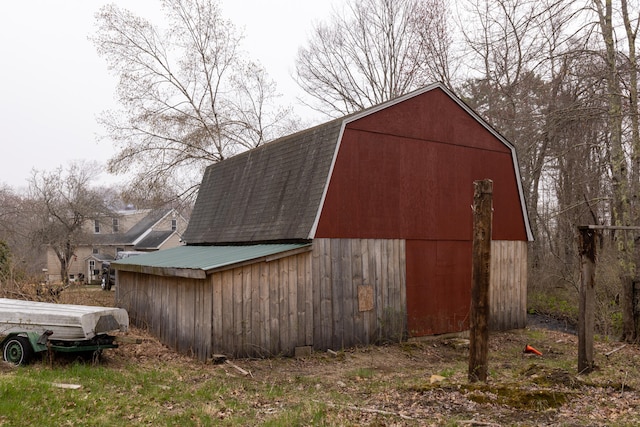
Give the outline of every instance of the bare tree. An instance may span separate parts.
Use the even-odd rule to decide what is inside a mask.
[[[62,280],[66,286],[69,280],[68,273],[69,266],[78,244],[88,241],[83,227],[88,221],[98,219],[111,213],[104,203],[101,193],[91,188],[90,183],[94,174],[96,165],[89,163],[73,163],[65,170],[59,168],[52,172],[44,172],[34,171],[29,181],[29,187],[31,204],[30,209],[34,217],[35,224],[30,237],[33,243],[51,248],[60,262]]]
[[[640,169],[640,133],[638,117],[638,85],[636,51],[636,41],[639,22],[637,4],[633,5],[637,10],[630,10],[628,0],[592,0],[591,5],[596,17],[598,34],[602,40],[603,76],[607,85],[607,145],[609,149],[610,169],[612,188],[612,201],[611,224],[617,226],[637,225],[640,220],[640,205],[638,200]],[[640,319],[637,313],[633,282],[638,280],[637,256],[640,250],[637,245],[637,236],[624,231],[615,233],[620,282],[622,286],[622,312],[623,316],[622,339],[632,343],[640,334]],[[618,32],[618,26],[624,26],[624,32]],[[620,34],[626,35],[626,47],[623,39]]]
[[[93,39],[98,51],[107,61],[110,69],[120,77],[117,94],[122,111],[105,113],[101,120],[107,131],[108,136],[120,144],[120,151],[108,164],[112,173],[136,172],[135,184],[148,188],[175,186],[187,194],[197,186],[204,167],[244,149],[254,147],[277,136],[294,125],[290,110],[280,108],[270,102],[276,97],[275,86],[260,66],[246,62],[240,49],[241,38],[231,23],[224,18],[216,0],[161,0],[170,27],[165,32],[148,21],[114,5],[104,6],[97,15],[99,30]]]
[[[636,44],[639,21],[638,3],[625,0],[590,0],[579,2],[564,0],[465,0],[466,12],[474,16],[463,29],[470,52],[468,59],[477,74],[464,87],[469,103],[507,136],[518,148],[522,176],[534,233],[532,276],[534,286],[545,281],[551,290],[567,285],[568,290],[576,291],[576,226],[592,223],[622,226],[637,225],[639,220],[640,136]],[[632,233],[624,231],[609,234],[603,245],[612,243],[618,262],[607,266],[610,281],[603,306],[615,306],[621,291],[626,312],[632,312],[631,299],[632,281],[637,279],[637,244]],[[623,314],[623,339],[636,340],[639,321]]]
[[[342,115],[351,113],[388,100],[437,80],[450,84],[451,78],[449,65],[448,46],[449,35],[446,24],[447,11],[445,0],[350,0],[343,10],[334,12],[329,22],[317,25],[306,47],[300,48],[296,61],[297,82],[314,100],[313,108],[328,115]]]
[[[0,241],[6,243],[3,271],[3,276],[0,281],[5,280],[9,283],[15,283],[27,277],[40,276],[46,264],[41,252],[35,249],[30,240],[31,232],[33,225],[33,220],[29,206],[29,199],[23,195],[15,193],[7,186],[0,188]]]
[[[473,77],[467,82],[463,91],[469,104],[517,146],[522,177],[534,234],[538,235],[537,212],[538,193],[544,164],[548,153],[548,140],[544,136],[544,118],[541,113],[547,100],[546,96],[552,89],[543,75],[539,59],[544,55],[545,47],[540,16],[544,8],[544,3],[522,0],[469,0],[462,3],[465,25],[461,23],[462,32],[468,49],[467,64],[474,72]]]

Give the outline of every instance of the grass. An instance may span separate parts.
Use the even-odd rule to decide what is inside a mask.
[[[489,379],[487,383],[472,384],[467,381],[468,350],[443,338],[342,350],[336,355],[317,352],[303,359],[283,358],[233,361],[252,374],[244,377],[231,366],[207,364],[177,355],[140,330],[144,343],[105,351],[104,360],[97,366],[73,360],[56,359],[53,366],[41,361],[16,369],[0,368],[0,426],[32,425],[55,426],[153,425],[292,426],[423,425],[454,426],[473,425],[472,421],[489,425],[534,425],[543,418],[547,425],[638,425],[640,421],[640,349],[630,345],[606,358],[603,354],[621,345],[616,341],[599,341],[595,343],[597,370],[588,376],[576,375],[577,337],[537,328],[491,334],[489,350]],[[522,354],[526,343],[543,352],[543,357]],[[53,384],[80,384],[80,389],[59,388]],[[444,380],[431,383],[430,377],[440,375]]]
[[[122,368],[114,369],[104,366],[93,366],[78,362],[50,367],[41,363],[19,368],[9,373],[0,374],[0,425],[72,425],[76,426],[133,425],[221,425],[239,426],[254,425],[256,419],[262,419],[265,426],[326,425],[327,407],[323,402],[325,393],[330,391],[332,401],[348,400],[346,395],[322,388],[316,388],[316,383],[306,378],[281,382],[257,382],[251,379],[230,375],[228,371],[208,365],[200,365],[201,370],[192,369],[199,364],[184,366],[173,364],[151,366],[130,364]],[[80,389],[74,390],[55,387],[55,384],[80,384]],[[373,375],[371,370],[364,368],[356,371],[355,375],[369,377]]]

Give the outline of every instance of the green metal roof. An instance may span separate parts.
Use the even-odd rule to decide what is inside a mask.
[[[183,269],[209,271],[232,265],[263,258],[286,252],[312,246],[308,243],[302,244],[266,244],[235,246],[181,246],[173,248],[130,257],[112,262],[113,267],[118,270],[139,271],[149,271],[149,269]]]

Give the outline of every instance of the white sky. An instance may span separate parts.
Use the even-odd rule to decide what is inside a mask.
[[[96,137],[104,132],[95,120],[102,110],[114,107],[115,78],[108,73],[105,62],[99,57],[88,37],[95,32],[95,13],[104,4],[115,2],[155,22],[160,13],[160,0],[20,0],[3,2],[0,14],[0,146],[0,186],[7,185],[18,191],[25,189],[32,170],[49,171],[75,160],[97,160],[103,163],[116,152],[110,144]],[[259,61],[278,85],[284,103],[296,104],[296,99],[301,93],[291,78],[298,47],[305,43],[313,23],[326,18],[337,0],[220,0],[225,14],[245,35],[245,47],[251,59]],[[103,176],[104,183],[114,182],[114,178]]]

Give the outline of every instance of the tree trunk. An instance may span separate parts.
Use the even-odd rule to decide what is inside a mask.
[[[631,125],[631,184],[629,201],[630,205],[630,222],[637,225],[640,220],[640,207],[638,201],[640,194],[640,127],[638,115],[638,77],[636,53],[637,26],[634,30],[629,14],[627,0],[621,0],[621,9],[627,38],[629,53],[628,57],[629,63],[629,102]],[[634,271],[629,271],[629,275],[623,279],[623,341],[633,342],[640,336],[640,332],[637,325],[640,324],[635,305],[635,285],[638,281],[638,272],[634,262],[630,262]],[[629,255],[637,260],[640,251],[633,239],[629,239],[629,243],[634,247],[629,248]]]
[[[613,188],[612,215],[612,226],[631,226],[631,215],[630,202],[631,196],[627,166],[622,137],[622,95],[620,77],[618,72],[617,61],[616,41],[614,33],[612,0],[593,0],[598,13],[600,29],[606,49],[606,77],[608,93],[608,120],[610,136],[610,149],[612,184]],[[635,267],[633,259],[634,247],[633,239],[627,237],[627,233],[615,233],[615,239],[617,243],[620,281],[625,288],[629,286],[635,275]],[[623,326],[633,324],[633,313],[625,310],[623,314]],[[635,338],[635,330],[625,330],[623,332],[623,339],[632,342]],[[623,293],[629,293],[630,289],[624,289]]]

